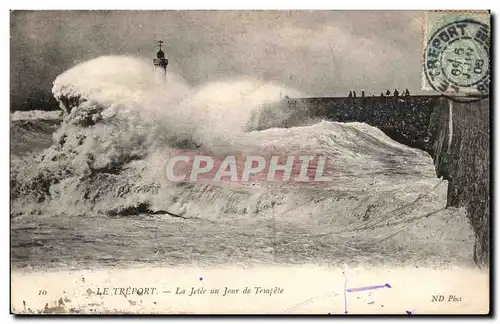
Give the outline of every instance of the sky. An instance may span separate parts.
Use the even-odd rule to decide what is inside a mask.
[[[168,70],[179,74],[194,87],[209,82],[247,76],[274,82],[293,88],[310,97],[333,96],[346,96],[350,90],[377,95],[388,90],[408,88],[412,94],[424,93],[420,90],[422,51],[422,32],[423,12],[419,11],[12,11],[11,16],[11,106],[21,103],[32,93],[49,93],[55,77],[78,63],[104,55],[134,55],[152,59],[156,54],[155,42],[159,39],[164,41],[166,54],[169,60]]]

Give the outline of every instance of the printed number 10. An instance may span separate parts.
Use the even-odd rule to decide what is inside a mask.
[[[40,290],[39,293],[39,295],[46,295],[47,293],[47,291],[45,290]]]

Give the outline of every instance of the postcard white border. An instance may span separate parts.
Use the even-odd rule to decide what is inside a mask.
[[[211,9],[347,9],[401,9],[412,10],[439,9],[492,9],[495,15],[499,9],[500,2],[491,0],[482,2],[461,0],[436,2],[431,0],[423,0],[416,2],[391,1],[375,2],[366,0],[362,1],[336,2],[335,8],[331,8],[332,3],[320,0],[299,1],[291,0],[274,3],[264,0],[255,0],[247,3],[240,1],[225,1],[219,0],[210,2]],[[1,36],[3,48],[0,52],[4,66],[4,71],[8,71],[10,67],[9,60],[9,9],[124,9],[185,9],[206,8],[206,2],[199,0],[190,0],[170,2],[166,1],[152,1],[148,0],[136,1],[115,1],[89,0],[80,3],[57,0],[38,1],[30,0],[19,0],[14,3],[1,3],[6,6],[2,12]],[[9,179],[9,161],[6,155],[2,160],[1,168],[3,177],[1,198],[3,207],[5,211],[3,231],[2,259],[7,260],[10,251],[9,230],[10,223],[9,210],[10,187],[8,187]],[[14,318],[5,311],[9,304],[10,293],[6,284],[1,295],[1,303],[4,308],[2,315],[3,324],[13,322]],[[5,116],[5,125],[1,128],[3,133],[0,137],[0,142],[4,153],[9,151],[9,135],[8,116]],[[9,89],[10,79],[9,73],[4,72],[2,80],[2,95],[4,103],[8,103],[10,95]],[[10,264],[6,262],[2,270],[6,282],[10,272]],[[379,322],[386,322],[386,318],[374,318],[370,321]],[[500,124],[500,114],[496,113],[495,124]],[[268,322],[274,320],[258,318],[259,323]],[[495,37],[494,43],[498,45],[498,33],[494,33]],[[496,81],[493,91],[498,92],[499,85]],[[500,145],[500,141],[495,141],[495,152],[499,149],[496,145]],[[496,191],[494,200],[499,202],[498,191]],[[493,232],[497,232],[499,222],[497,221]],[[128,318],[132,321],[143,320],[139,318]],[[106,317],[92,320],[105,321]],[[498,260],[498,251],[497,249],[494,257]],[[80,319],[84,322],[91,320],[90,318]],[[496,171],[495,182],[500,175]],[[428,319],[433,322],[443,319]],[[494,308],[498,309],[498,298]],[[68,321],[72,318],[67,318],[62,321]],[[183,319],[168,319],[176,321]],[[466,319],[471,322],[476,319]],[[363,320],[358,318],[353,321]]]

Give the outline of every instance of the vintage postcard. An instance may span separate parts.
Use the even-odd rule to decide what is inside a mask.
[[[128,11],[19,11],[10,12],[10,174],[11,312],[16,315],[45,314],[325,314],[349,316],[355,314],[397,314],[405,316],[427,314],[489,314],[490,310],[490,19],[490,11],[303,11],[297,10],[209,11],[158,10]]]

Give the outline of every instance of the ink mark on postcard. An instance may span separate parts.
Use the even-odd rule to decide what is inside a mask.
[[[488,21],[482,21],[474,17],[465,17],[461,14],[441,14],[445,16],[439,19],[429,18],[427,26],[430,30],[426,33],[423,71],[424,75],[423,90],[432,90],[444,93],[471,94],[480,94],[485,95],[489,93],[490,75],[490,47],[490,34]]]

